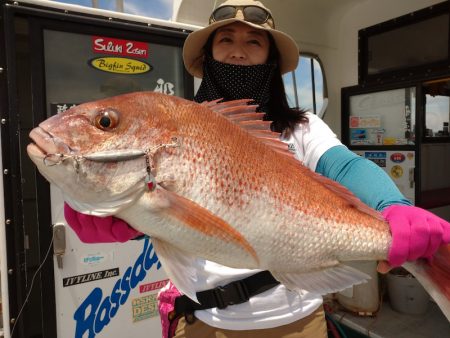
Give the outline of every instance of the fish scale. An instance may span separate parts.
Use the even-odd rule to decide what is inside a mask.
[[[298,163],[290,163],[263,144],[253,139],[248,134],[219,116],[214,117],[224,123],[226,127],[216,127],[212,133],[207,133],[210,122],[202,118],[202,113],[197,110],[191,110],[181,117],[181,122],[184,127],[179,130],[183,138],[198,136],[205,144],[217,146],[221,149],[215,149],[211,146],[203,147],[186,144],[186,160],[191,162],[190,181],[195,177],[200,187],[208,182],[208,201],[212,201],[217,205],[204,204],[205,194],[196,189],[179,191],[182,195],[215,212],[220,217],[238,228],[245,238],[256,238],[265,237],[254,231],[266,232],[277,228],[277,222],[285,219],[287,224],[296,224],[291,232],[297,232],[302,217],[292,217],[296,214],[303,216],[299,211],[308,210],[314,217],[314,211],[318,210],[322,219],[337,222],[336,233],[330,232],[330,238],[337,237],[344,227],[339,218],[354,221],[355,225],[362,226],[364,220],[354,207],[341,217],[330,208],[325,210],[316,206],[322,205],[321,193],[313,194],[313,192],[327,191],[323,186],[306,181],[304,177],[298,174]],[[272,241],[252,241],[257,252],[265,252],[270,245],[276,251],[283,252],[284,246],[295,247],[297,252],[309,252],[301,260],[289,265],[305,266],[305,263],[313,257],[320,263],[320,246],[317,246],[317,253],[307,247],[302,247],[302,242],[308,245],[309,241],[297,241],[292,245],[292,237],[288,237],[285,243],[281,242],[280,248]],[[373,253],[372,259],[385,259],[390,240],[385,222],[370,218],[367,222],[384,224],[385,242],[377,245],[378,251]],[[359,240],[354,243],[350,241],[346,242],[351,250],[338,245],[337,252],[347,249],[349,257],[354,252],[356,257],[362,250],[354,250],[363,241]],[[229,177],[238,182],[245,182],[244,187],[248,193],[246,199],[242,198],[242,192],[236,190],[229,183]],[[212,173],[205,173],[206,163],[199,162],[195,153],[200,150],[210,166],[219,169]],[[276,267],[281,270],[285,262],[282,258],[274,260],[274,255],[270,254],[271,260],[264,259],[269,264],[268,269]],[[247,214],[251,209],[252,219],[259,219],[261,226],[253,226],[248,218],[244,217],[245,221],[232,215]],[[312,216],[312,222],[319,225],[318,230],[330,228],[330,223],[316,222]],[[285,191],[283,187],[298,185],[300,190]],[[279,213],[285,205],[292,208],[285,207],[287,215],[284,217]],[[332,247],[333,241],[321,242],[325,247]],[[275,210],[276,213],[269,214],[264,210]],[[367,232],[360,237],[370,238]],[[324,266],[328,264],[329,259],[325,259]],[[264,258],[264,254],[260,254],[260,259]],[[233,138],[227,137],[232,132]],[[249,267],[249,262],[243,264]]]

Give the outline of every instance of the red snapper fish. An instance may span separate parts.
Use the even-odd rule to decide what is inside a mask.
[[[156,251],[168,275],[182,292],[195,299],[195,275],[189,268],[191,260],[200,257],[231,267],[268,270],[282,283],[292,290],[305,290],[322,294],[339,291],[370,278],[366,274],[345,265],[345,261],[366,260],[386,260],[391,241],[389,227],[380,214],[362,203],[342,186],[309,170],[289,153],[286,145],[279,140],[280,135],[269,130],[270,121],[262,121],[263,113],[257,113],[247,100],[200,104],[175,97],[151,92],[139,92],[114,97],[80,105],[48,119],[30,132],[33,142],[27,147],[28,154],[43,176],[61,189],[68,204],[80,212],[98,216],[115,215],[151,237]],[[442,247],[432,263],[416,262],[405,265],[424,285],[450,320],[450,252],[448,247]]]

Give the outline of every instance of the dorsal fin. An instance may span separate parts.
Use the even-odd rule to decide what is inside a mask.
[[[270,138],[278,140],[280,139],[280,133],[275,132],[268,130],[252,130],[250,131],[252,135],[258,138]]]
[[[243,128],[247,130],[257,129],[258,130],[265,130],[269,129],[272,122],[270,121],[257,120],[254,120],[250,121],[238,121],[237,124]]]
[[[231,115],[229,117],[230,120],[234,122],[251,121],[258,120],[262,120],[262,119],[265,114],[265,113],[256,112],[258,113],[249,112],[251,113],[243,113]]]
[[[224,108],[219,111],[220,114],[224,116],[228,116],[237,115],[245,113],[249,113],[256,112],[257,105],[247,105],[245,106],[240,107],[238,106],[233,106]]]
[[[212,101],[204,101],[201,103],[200,104],[204,106],[212,109],[217,106],[219,102],[223,100],[223,98],[219,98],[221,99],[217,99]]]
[[[220,102],[224,99],[222,98],[216,100],[207,102],[207,101],[203,102],[202,105],[204,105],[208,107],[212,110],[216,112],[220,113],[220,111],[226,108],[233,107],[237,107],[244,108],[249,105],[247,104],[250,102],[254,102],[254,100],[250,99],[241,99],[237,100]]]
[[[287,156],[293,158],[293,154],[289,152],[287,144],[280,140],[280,133],[277,133],[270,130],[271,121],[264,121],[263,118],[265,113],[256,111],[257,105],[247,105],[254,100],[242,99],[240,100],[222,102],[218,103],[219,100],[201,103],[215,112],[224,116],[245,130],[265,144],[269,146],[277,152]]]
[[[248,105],[249,102],[254,102],[254,100],[246,99],[222,102],[221,99],[213,101],[201,103],[213,111],[226,117],[231,121],[247,131],[253,136],[259,139],[260,141],[269,146],[275,151],[286,156],[293,166],[299,166],[300,162],[294,158],[293,154],[289,151],[287,145],[280,140],[280,134],[270,130],[271,121],[262,121],[263,114],[256,112],[257,105]],[[349,190],[345,187],[330,179],[314,172],[303,166],[299,167],[304,168],[304,173],[327,188],[343,198],[351,206],[379,220],[384,220],[381,214],[365,204]],[[255,119],[247,118],[248,117],[255,117]]]

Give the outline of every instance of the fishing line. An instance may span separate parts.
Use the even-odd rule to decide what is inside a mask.
[[[13,337],[14,331],[16,326],[19,321],[21,315],[28,301],[32,291],[34,284],[35,279],[37,275],[40,271],[46,262],[48,258],[53,244],[54,238],[54,233],[52,230],[52,236],[48,249],[44,258],[42,262],[34,274],[32,278],[29,290],[23,304],[22,305],[13,325],[11,332],[11,338]]]
[[[144,156],[148,157],[152,157],[161,149],[180,147],[180,143],[177,137],[171,137],[171,143],[162,143],[153,147],[144,150],[136,149],[128,149],[108,150],[84,154],[75,154],[53,153],[46,154],[43,158],[44,165],[49,167],[59,165],[68,159],[73,159],[77,167],[84,160],[103,163],[130,161]]]

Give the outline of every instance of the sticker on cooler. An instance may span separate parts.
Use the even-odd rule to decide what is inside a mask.
[[[126,269],[122,276],[116,282],[112,289],[102,289],[99,287],[95,287],[74,312],[73,317],[76,323],[75,333],[74,338],[94,337],[102,331],[114,318],[119,310],[127,301],[131,291],[135,289],[145,278],[148,272],[153,268],[159,270],[161,265],[150,240],[147,238],[142,242],[144,243],[143,250],[134,263]],[[139,320],[145,319],[143,317],[149,314],[140,312]],[[151,303],[151,299],[142,300],[148,305]],[[152,306],[145,308],[148,310]]]

